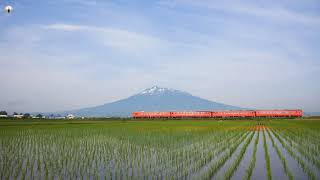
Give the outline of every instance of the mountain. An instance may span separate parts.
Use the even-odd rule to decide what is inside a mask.
[[[177,90],[165,88],[154,86],[143,91],[137,94],[121,100],[94,107],[87,108],[71,111],[64,112],[60,114],[67,114],[71,113],[77,116],[96,117],[114,116],[121,117],[126,117],[131,116],[131,113],[135,111],[186,111],[217,110],[243,109],[241,108],[207,100],[192,95],[188,93]]]
[[[320,112],[304,112],[304,116],[320,116]]]

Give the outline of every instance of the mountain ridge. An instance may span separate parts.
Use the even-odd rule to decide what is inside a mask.
[[[59,113],[64,115],[69,114],[73,114],[77,116],[92,117],[127,117],[131,116],[131,113],[135,111],[180,111],[221,110],[228,110],[245,109],[243,108],[212,101],[204,99],[200,97],[194,96],[190,93],[174,89],[160,87],[158,86],[154,86],[141,91],[141,92],[120,100],[109,103],[106,103],[102,105],[75,110],[67,111]]]

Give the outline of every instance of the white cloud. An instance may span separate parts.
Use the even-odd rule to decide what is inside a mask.
[[[68,4],[79,5],[87,7],[91,7],[99,5],[97,4],[99,3],[95,0],[60,0],[58,1],[48,1],[49,4],[59,4],[63,3]]]
[[[169,42],[160,39],[149,35],[134,32],[122,29],[107,27],[88,26],[84,25],[64,24],[50,24],[52,25],[47,25],[43,27],[45,29],[61,31],[72,32],[82,32],[86,33],[91,37],[93,37],[95,41],[100,43],[105,46],[113,48],[117,50],[133,53],[137,55],[140,53],[148,54],[148,53],[156,51],[164,47],[168,47]]]
[[[204,0],[200,1],[186,0],[166,0],[164,1],[160,1],[160,5],[164,6],[166,5],[171,8],[174,3],[175,6],[179,5],[184,5],[203,8],[213,9],[226,12],[239,14],[244,15],[248,15],[263,18],[267,20],[270,20],[274,22],[280,22],[285,24],[290,23],[296,23],[306,25],[320,25],[320,16],[316,15],[308,14],[297,11],[291,9],[281,5],[278,1],[267,4],[262,5],[257,3],[252,2],[250,3],[246,1],[226,1]]]
[[[222,7],[226,10],[234,11],[234,12],[246,14],[261,17],[275,21],[279,21],[287,23],[290,22],[302,24],[307,25],[319,25],[320,23],[320,18],[319,16],[307,15],[291,10],[281,7],[260,7],[255,5],[243,4],[233,4],[227,7]]]
[[[44,26],[45,29],[47,29],[60,30],[65,31],[76,31],[85,30],[86,28],[86,26],[73,25],[67,24],[52,24]]]

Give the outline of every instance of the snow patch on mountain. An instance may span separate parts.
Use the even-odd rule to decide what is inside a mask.
[[[171,93],[178,93],[189,94],[187,93],[173,89],[158,87],[160,86],[154,86],[150,88],[148,88],[139,93],[138,95],[159,95]]]

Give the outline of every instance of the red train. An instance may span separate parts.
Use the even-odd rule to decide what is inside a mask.
[[[258,117],[302,117],[303,113],[303,111],[299,109],[295,109],[297,110],[237,110],[215,111],[192,111],[170,112],[133,112],[132,115],[133,118],[237,118],[241,117],[245,118],[245,117],[249,118]]]

